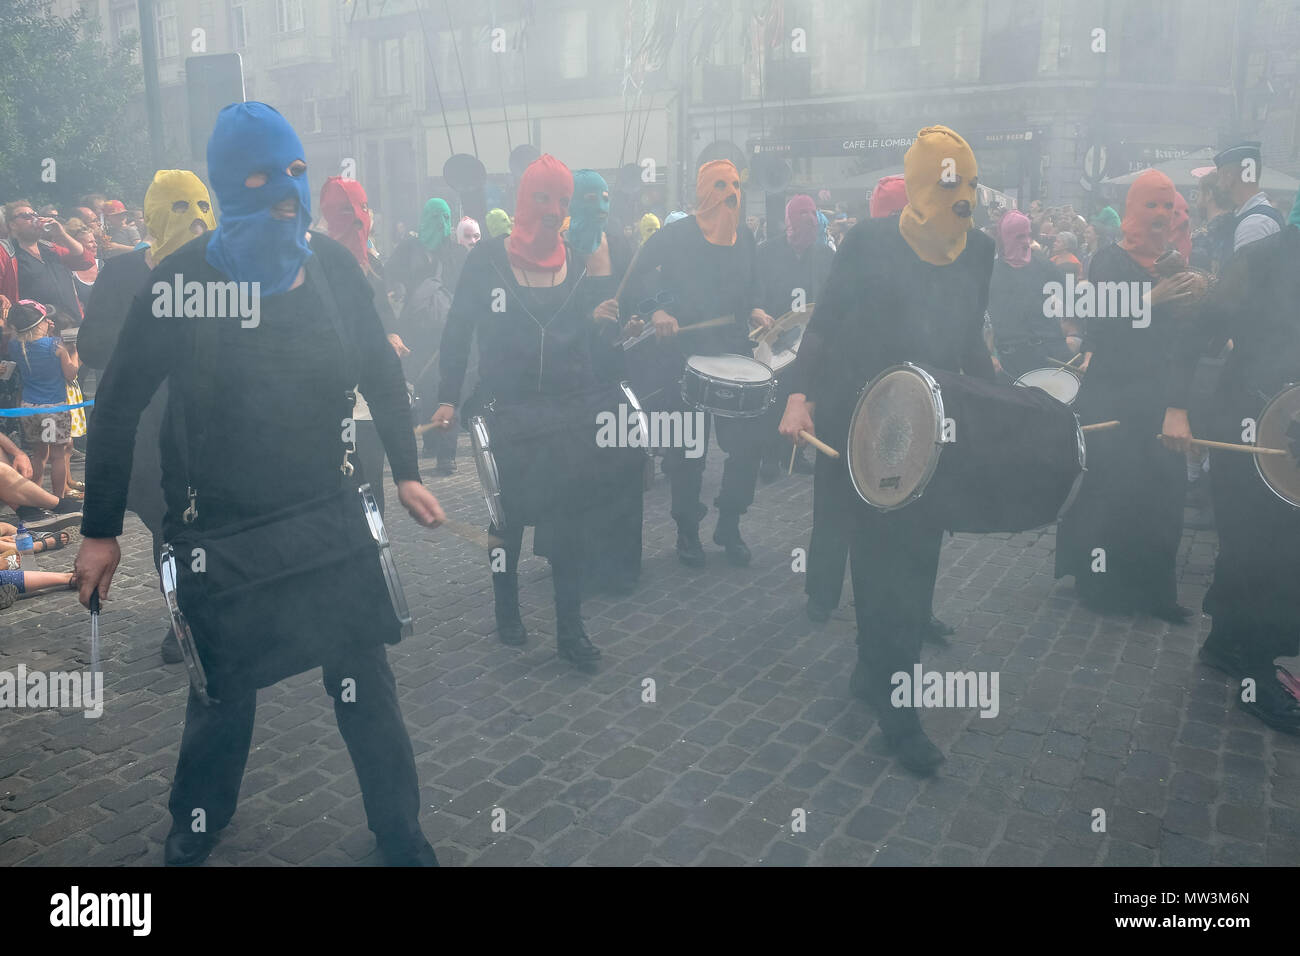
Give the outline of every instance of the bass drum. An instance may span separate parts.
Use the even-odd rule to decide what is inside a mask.
[[[851,420],[847,445],[847,462],[853,486],[863,501],[880,512],[911,506],[925,509],[941,527],[956,532],[982,533],[1023,531],[1052,524],[1073,498],[1085,467],[1085,444],[1077,418],[1066,406],[1040,390],[1003,385],[907,363],[883,370],[863,391]]]
[[[1258,419],[1256,433],[1256,443],[1262,447],[1288,450],[1288,455],[1253,455],[1256,469],[1262,481],[1276,496],[1294,508],[1300,508],[1300,463],[1296,460],[1300,452],[1300,385],[1290,384],[1285,387],[1268,402]]]

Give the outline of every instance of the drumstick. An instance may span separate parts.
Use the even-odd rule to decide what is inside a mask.
[[[1286,450],[1242,444],[1238,444],[1192,438],[1189,443],[1196,446],[1214,448],[1225,450],[1263,455],[1285,455],[1289,454]],[[1158,439],[1169,436],[1157,435]]]
[[[449,426],[450,423],[446,423],[441,425],[431,422],[414,427],[414,432],[416,436],[422,435],[429,430],[436,428],[440,429],[444,429]]]
[[[735,319],[734,315],[724,315],[690,325],[684,326],[679,326],[678,333],[687,331],[707,328],[734,323]]]
[[[793,467],[798,449],[797,444],[792,444],[792,450],[788,470],[788,476],[793,475]]]
[[[1082,357],[1084,353],[1078,351],[1066,364],[1065,362],[1065,367],[1073,367],[1076,360]]]
[[[804,430],[799,430],[798,435],[821,452],[832,458],[839,459],[840,453],[820,440],[814,435]]]
[[[1109,421],[1082,426],[1080,430],[1084,432],[1106,430],[1119,426],[1121,422],[1117,420],[1111,420]]]
[[[498,546],[503,543],[494,537],[490,537],[481,529],[463,522],[447,518],[440,523],[439,528],[447,530],[456,536],[484,548],[491,546]]]
[[[1063,368],[1068,368],[1074,371],[1080,371],[1073,366],[1073,359],[1069,362],[1063,362],[1047,356],[1048,361],[1057,366]]]

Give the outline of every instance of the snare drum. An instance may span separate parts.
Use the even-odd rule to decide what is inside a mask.
[[[689,406],[727,418],[750,418],[762,415],[775,399],[775,379],[770,367],[752,358],[733,354],[712,355],[692,355],[687,360],[681,383],[682,400]]]
[[[484,416],[478,414],[470,419],[469,426],[471,445],[480,484],[492,525],[500,530],[506,527],[501,491],[500,475],[492,448],[489,430]]]
[[[906,363],[884,370],[864,389],[851,420],[847,445],[847,463],[854,488],[865,503],[880,511],[896,510],[918,501],[946,530],[977,533],[1023,531],[1052,523],[1073,498],[1084,468],[1085,446],[1079,423],[1069,408],[1039,389],[1008,386]]]
[[[774,373],[779,373],[794,362],[803,337],[813,313],[814,306],[808,306],[805,311],[800,312],[792,311],[782,316],[757,339],[754,351],[754,358],[772,368]]]
[[[1278,448],[1289,451],[1290,455],[1253,455],[1257,472],[1264,483],[1275,495],[1294,508],[1300,508],[1300,465],[1297,461],[1296,452],[1300,447],[1300,385],[1290,384],[1285,387],[1268,402],[1257,420],[1256,443],[1262,447]]]
[[[1066,405],[1073,405],[1080,391],[1081,381],[1077,374],[1065,368],[1054,368],[1049,367],[1031,370],[1014,381],[1015,386],[1040,388],[1054,398]]]

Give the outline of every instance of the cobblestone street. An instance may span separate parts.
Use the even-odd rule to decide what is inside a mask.
[[[934,779],[918,781],[891,763],[868,708],[847,694],[854,653],[852,606],[842,606],[827,625],[812,625],[804,613],[803,575],[792,571],[792,549],[806,547],[812,507],[811,478],[796,475],[763,485],[741,528],[755,556],[750,569],[731,568],[711,541],[713,515],[701,527],[710,566],[698,574],[677,562],[663,476],[646,496],[645,566],[640,589],[627,599],[589,598],[584,606],[588,632],[605,656],[595,673],[582,673],[556,658],[549,567],[525,545],[520,588],[530,643],[520,650],[496,641],[487,561],[476,545],[444,531],[425,532],[404,515],[388,483],[388,526],[415,621],[415,635],[389,650],[421,776],[424,828],[444,865],[886,865],[1279,865],[1300,862],[1300,741],[1268,730],[1234,708],[1231,681],[1195,661],[1210,622],[1198,612],[1214,559],[1212,532],[1185,533],[1180,562],[1180,601],[1198,611],[1189,627],[1174,628],[1153,618],[1100,617],[1077,604],[1070,582],[1052,579],[1054,532],[950,537],[943,550],[934,611],[957,629],[947,649],[926,645],[926,668],[999,672],[1001,712],[989,720],[975,709],[926,711],[923,722],[948,759]],[[7,711],[0,715],[0,865],[161,865],[168,791],[181,735],[187,683],[183,665],[162,666],[163,609],[143,527],[130,515],[120,568],[102,619],[107,704],[98,721],[73,712]],[[210,857],[209,865],[377,865],[356,780],[317,670],[263,691],[238,813]],[[0,670],[67,670],[89,667],[89,618],[70,593],[28,599],[0,613]],[[426,480],[451,517],[482,528],[486,513],[463,435],[458,474]],[[711,450],[703,500],[712,501],[723,456]],[[37,558],[41,569],[70,567],[75,549]],[[493,808],[505,810],[505,833],[492,831]],[[655,680],[656,702],[642,702],[644,679]],[[1106,813],[1106,831],[1093,832],[1093,809]],[[806,832],[791,832],[797,809],[806,812]]]

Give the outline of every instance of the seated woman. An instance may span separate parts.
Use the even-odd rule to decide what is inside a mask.
[[[70,572],[49,572],[0,569],[0,610],[10,607],[20,598],[54,590],[72,589],[74,575]]]

